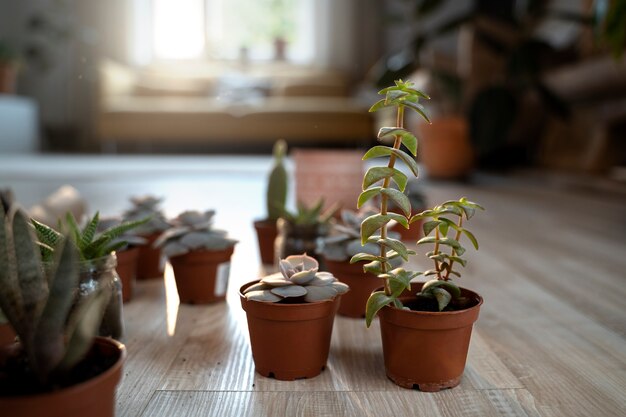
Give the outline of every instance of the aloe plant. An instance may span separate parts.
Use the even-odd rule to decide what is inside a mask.
[[[213,250],[222,250],[233,246],[238,242],[227,237],[227,233],[222,230],[213,229],[212,225],[215,212],[214,210],[210,210],[203,213],[198,211],[186,211],[182,213],[172,222],[173,226],[158,237],[153,244],[154,247],[161,247],[164,254],[170,258],[186,254],[194,250],[204,249]]]
[[[319,272],[319,263],[313,258],[305,254],[289,256],[278,263],[280,272],[266,276],[257,283],[250,286],[244,292],[244,296],[249,300],[275,303],[291,299],[295,300],[302,299],[306,302],[313,302],[329,300],[348,291],[350,287],[339,281],[329,272]]]
[[[44,267],[33,231],[25,214],[13,206],[7,214],[0,204],[0,217],[2,221],[0,228],[0,306],[18,336],[19,348],[15,366],[4,369],[11,374],[8,381],[23,381],[26,389],[45,390],[64,380],[65,376],[82,360],[92,345],[110,296],[110,286],[106,285],[100,287],[89,296],[82,299],[77,306],[73,306],[79,283],[78,259],[79,255],[75,246],[62,238],[57,242],[53,265]],[[19,389],[11,385],[10,389]]]
[[[318,224],[327,225],[333,217],[338,208],[337,204],[322,212],[324,205],[324,199],[320,199],[310,206],[299,200],[297,204],[297,209],[294,213],[286,209],[283,209],[280,217],[295,225],[316,225]]]
[[[285,210],[288,185],[288,177],[286,169],[284,165],[284,159],[287,148],[287,143],[283,140],[278,140],[274,145],[273,149],[274,163],[268,179],[268,184],[266,194],[267,216],[269,220],[277,220]]]
[[[387,166],[376,166],[369,169],[364,176],[361,193],[358,200],[358,208],[376,196],[380,200],[380,211],[368,217],[361,224],[361,244],[373,243],[379,246],[378,254],[360,253],[353,256],[349,262],[369,261],[363,269],[382,278],[384,290],[372,293],[366,305],[366,325],[370,325],[377,312],[386,305],[392,305],[398,308],[405,308],[399,298],[404,290],[410,290],[412,280],[421,275],[436,275],[437,279],[426,283],[418,297],[436,300],[438,311],[448,307],[452,299],[460,297],[460,289],[450,281],[450,275],[461,276],[453,267],[455,263],[464,265],[466,261],[459,256],[465,251],[459,242],[460,235],[465,235],[478,247],[475,237],[463,227],[463,215],[468,220],[480,206],[463,198],[458,201],[450,201],[434,208],[412,216],[411,200],[404,194],[409,179],[406,173],[396,168],[396,161],[402,161],[414,177],[418,177],[418,168],[415,158],[417,154],[418,140],[412,133],[404,128],[405,109],[414,111],[429,123],[428,117],[420,100],[430,98],[424,93],[415,89],[410,81],[397,80],[394,85],[378,92],[385,98],[378,101],[370,108],[370,113],[389,107],[396,109],[396,126],[380,128],[378,139],[384,143],[390,138],[392,145],[376,145],[365,153],[363,160],[381,157],[389,157]],[[408,249],[400,240],[394,239],[388,235],[387,226],[391,221],[395,221],[407,229],[411,223],[424,218],[433,219],[424,223],[425,237],[418,241],[418,245],[433,244],[435,248],[426,255],[435,262],[435,270],[418,272],[393,267],[390,261],[399,257],[406,261],[417,252]],[[400,213],[387,212],[391,202],[400,209]],[[448,215],[460,216],[457,224],[449,219]],[[444,245],[452,248],[450,254],[442,251]],[[453,229],[456,234],[453,239],[446,234]],[[403,144],[409,153],[401,149]],[[427,236],[434,231],[434,236]]]
[[[72,214],[68,212],[66,216],[66,221],[69,237],[77,248],[79,252],[79,256],[81,261],[91,260],[100,258],[124,247],[129,243],[127,241],[118,239],[124,234],[145,224],[152,219],[149,217],[134,221],[130,221],[115,225],[103,231],[98,232],[100,221],[98,212],[81,228]],[[35,229],[38,239],[37,243],[40,249],[42,257],[44,261],[49,261],[53,258],[53,254],[57,245],[63,238],[62,234],[56,230],[44,224],[32,219],[31,222]]]

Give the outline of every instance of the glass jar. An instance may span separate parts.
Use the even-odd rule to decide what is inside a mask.
[[[79,270],[80,274],[79,293],[77,302],[96,291],[100,285],[109,285],[111,288],[111,297],[105,311],[99,331],[99,336],[110,337],[115,339],[119,339],[123,336],[124,329],[122,311],[122,286],[120,278],[116,271],[117,261],[115,254],[111,254],[97,259],[80,262]]]
[[[284,219],[278,219],[277,224],[278,233],[275,243],[275,254],[277,261],[291,255],[295,255],[306,254],[317,259],[320,264],[322,268],[322,259],[316,252],[318,239],[327,235],[329,227],[325,224],[312,224],[300,225],[292,223]]]

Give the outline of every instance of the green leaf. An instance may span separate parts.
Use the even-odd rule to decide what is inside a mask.
[[[103,251],[102,251],[104,256],[104,254],[109,254],[117,251],[127,246],[128,242],[124,241],[119,241],[105,247]]]
[[[452,298],[450,293],[449,292],[442,288],[433,288],[430,292],[433,294],[437,301],[438,305],[439,311],[441,311],[448,305]]]
[[[80,249],[85,248],[93,239],[95,235],[99,222],[99,212],[96,213],[89,223],[85,227],[82,233],[80,241]]]
[[[428,292],[435,288],[443,288],[447,290],[453,298],[457,298],[461,296],[461,290],[456,284],[451,281],[439,280],[431,280],[427,282],[422,286],[421,292],[424,293]]]
[[[442,222],[438,220],[434,220],[432,221],[424,222],[422,228],[423,226],[424,235],[426,236],[430,234],[430,233]],[[414,215],[411,219],[411,223],[417,217],[415,216]]]
[[[372,324],[373,319],[380,309],[392,302],[393,299],[385,294],[384,292],[373,292],[370,296],[367,302],[366,307],[366,326],[368,327]]]
[[[376,239],[375,243],[377,243],[380,245],[384,245],[398,253],[405,261],[408,261],[409,255],[408,251],[405,245],[399,240],[394,239],[390,238],[386,238],[384,239]]]
[[[366,218],[361,225],[361,244],[363,245],[367,242],[368,238],[374,234],[378,230],[385,226],[391,219],[391,213],[385,215],[379,214],[375,214]],[[405,221],[406,224],[406,218]]]
[[[383,167],[371,167],[367,172],[364,177],[362,189],[365,190],[372,185],[379,181],[389,177],[397,184],[400,191],[404,191],[406,187],[407,181],[407,176],[403,173],[395,168]]]
[[[363,268],[364,272],[374,274],[372,275],[377,275],[377,276],[382,273],[382,269],[381,262],[379,261],[373,261],[371,262],[363,265]]]
[[[477,240],[473,234],[469,231],[463,228],[462,233],[466,235],[471,242],[475,249],[477,250],[479,249],[479,245]]]
[[[383,188],[381,187],[374,187],[364,191],[359,195],[357,204],[357,208],[361,208],[364,204],[372,198],[382,193]]]
[[[396,205],[398,207],[404,212],[407,217],[411,215],[411,205],[408,197],[402,192],[398,190],[391,188],[384,188],[379,191],[385,195],[393,201]]]
[[[445,222],[441,222],[438,227],[439,230],[442,236],[447,236],[449,228],[449,224]]]
[[[412,133],[407,130],[403,128],[395,127],[383,127],[379,130],[378,137],[380,139],[387,137],[391,137],[400,136],[402,142],[413,155],[417,155],[417,148],[418,144],[417,139]]]
[[[66,223],[70,230],[70,233],[72,237],[74,242],[81,251],[84,249],[81,245],[81,233],[80,228],[74,216],[71,212],[66,212]]]
[[[458,251],[460,248],[464,253],[464,250],[458,241],[454,239],[445,237],[437,239],[436,237],[432,236],[427,236],[420,239],[417,243],[418,245],[425,244],[437,243],[451,247]],[[463,254],[460,251],[459,254]]]
[[[38,220],[31,219],[31,223],[35,229],[39,242],[44,244],[51,248],[53,248],[59,243],[62,238],[61,234],[52,228],[44,224],[37,221]]]
[[[382,259],[378,256],[370,254],[364,253],[359,253],[355,255],[350,259],[350,264],[352,264],[363,261],[382,261]]]
[[[408,219],[404,216],[401,214],[390,212],[388,212],[387,215],[390,219],[394,220],[408,230],[409,226]]]
[[[403,104],[407,107],[413,110],[419,114],[424,119],[428,122],[430,123],[430,120],[426,114],[425,111],[424,107],[420,104],[415,102],[408,101],[404,101]]]
[[[399,297],[404,290],[411,290],[411,280],[420,275],[421,275],[421,272],[417,272],[407,271],[402,268],[397,268],[389,273],[390,277],[389,279],[390,289],[393,297],[395,298]]]
[[[391,104],[387,103],[385,99],[381,99],[373,105],[372,105],[368,111],[371,112],[375,112],[383,108],[392,106]]]
[[[398,159],[402,160],[416,177],[418,176],[418,166],[415,160],[412,156],[401,150],[392,148],[385,146],[378,145],[371,148],[365,154],[362,159],[367,160],[372,158],[395,155]]]

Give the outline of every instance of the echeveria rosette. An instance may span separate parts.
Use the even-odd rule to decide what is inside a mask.
[[[249,300],[276,303],[288,298],[297,298],[302,297],[306,303],[331,300],[337,296],[345,293],[350,289],[347,285],[338,281],[330,272],[320,272],[317,260],[305,254],[303,255],[292,255],[280,261],[279,266],[280,272],[263,277],[259,283],[253,284],[244,291],[244,296]]]
[[[124,212],[123,217],[123,221],[133,221],[149,217],[150,220],[135,230],[136,235],[137,234],[146,236],[155,233],[159,233],[165,231],[171,226],[162,212],[159,207],[163,199],[149,195],[144,196],[139,196],[131,197],[130,201],[134,205],[131,209]]]
[[[212,227],[215,210],[210,210],[205,212],[195,211],[185,211],[172,221],[173,226],[160,235],[153,245],[155,247],[161,247],[164,254],[169,257],[184,255],[194,250],[208,249],[217,251],[226,249],[235,245],[237,241],[227,237],[226,231],[213,229]]]

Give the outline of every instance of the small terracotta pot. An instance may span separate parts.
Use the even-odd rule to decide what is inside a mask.
[[[123,344],[108,338],[96,338],[94,345],[89,355],[100,357],[113,357],[114,363],[111,367],[92,379],[78,384],[49,393],[12,397],[0,397],[0,409],[3,415],[14,417],[113,417],[115,409],[115,391],[122,374],[122,367],[126,354],[126,349]]]
[[[461,117],[447,117],[434,119],[431,124],[422,123],[418,127],[421,136],[419,157],[421,163],[425,166],[429,177],[447,179],[466,177],[472,171],[474,164],[474,151],[469,138],[469,130],[466,120]]]
[[[278,232],[276,224],[276,221],[266,219],[253,222],[256,230],[262,264],[274,264],[274,246],[276,237]]]
[[[18,70],[18,65],[14,63],[0,63],[0,94],[14,94],[16,89],[16,85]]]
[[[483,300],[481,296],[466,289],[462,289],[462,296],[475,300],[475,304],[471,307],[463,310],[447,312],[427,312],[403,310],[388,306],[380,310],[379,315],[384,359],[387,376],[398,385],[405,388],[416,388],[422,391],[433,392],[457,386],[460,382],[465,366],[473,323],[477,320]],[[423,284],[413,284],[410,292],[406,290],[401,298],[404,303],[411,300]]]
[[[374,275],[363,271],[363,264],[350,264],[349,261],[334,261],[326,259],[326,270],[331,273],[338,279],[350,287],[350,291],[342,295],[338,314],[343,316],[355,318],[364,318],[367,300],[372,292],[380,287],[382,281]]]
[[[191,252],[187,254],[170,258],[174,272],[179,298],[182,303],[195,304],[205,304],[224,300],[228,283],[230,268],[230,259],[234,250],[234,246],[226,249],[218,251],[200,250]]]
[[[9,323],[2,323],[4,324],[0,324],[0,347],[13,343],[15,339],[16,335],[12,327]]]
[[[402,240],[406,242],[414,243],[421,238],[423,234],[422,228],[423,220],[420,219],[409,225],[409,229],[404,228],[402,225],[398,224],[391,228],[390,230],[394,231],[399,233]],[[417,214],[417,211],[412,214]]]
[[[163,270],[161,264],[161,252],[160,248],[153,248],[152,245],[156,239],[160,236],[161,233],[157,232],[143,237],[147,240],[146,244],[139,247],[139,251],[137,263],[137,273],[136,277],[138,280],[155,279],[159,279],[163,278]]]
[[[139,251],[139,247],[132,247],[116,253],[117,257],[117,265],[116,270],[122,282],[122,296],[123,302],[127,302],[132,299],[134,288],[136,282],[137,266]]]
[[[260,281],[255,281],[241,286],[239,294],[242,306],[247,316],[251,347],[256,370],[260,374],[267,377],[273,377],[279,380],[291,380],[316,377],[325,368],[328,357],[334,318],[340,303],[340,295],[332,300],[313,303],[283,304],[254,301],[248,301],[242,293],[247,287]]]

